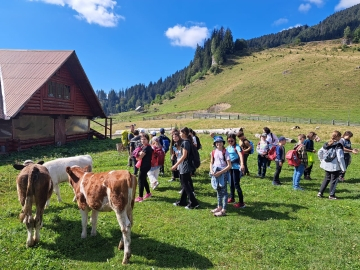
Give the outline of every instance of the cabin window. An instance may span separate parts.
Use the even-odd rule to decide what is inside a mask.
[[[70,100],[70,86],[66,85],[64,85],[64,96],[63,94],[64,99],[66,99]]]
[[[71,99],[70,90],[70,86],[59,83],[53,82],[49,82],[48,85],[48,97],[53,97],[59,99],[64,99],[69,100]]]
[[[48,85],[48,97],[55,97],[56,95],[56,83],[54,82],[49,82]]]

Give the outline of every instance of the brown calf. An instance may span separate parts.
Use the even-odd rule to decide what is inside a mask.
[[[39,242],[40,238],[40,229],[42,226],[42,218],[46,202],[51,196],[53,190],[53,186],[51,178],[47,169],[41,165],[45,162],[42,161],[36,164],[29,162],[24,165],[14,164],[13,167],[18,170],[22,170],[16,178],[18,198],[23,208],[19,217],[21,222],[25,223],[27,228],[28,234],[26,245],[30,247]],[[32,216],[32,205],[36,204],[36,213],[34,219]],[[32,237],[33,229],[35,228],[34,238]]]
[[[87,228],[88,213],[92,210],[91,220],[92,224],[91,236],[96,235],[97,218],[99,212],[110,211],[114,211],[121,229],[122,235],[118,248],[120,249],[124,248],[124,257],[122,263],[127,264],[131,255],[130,245],[131,241],[131,228],[133,220],[132,215],[136,190],[136,177],[125,170],[120,170],[98,173],[87,172],[78,166],[66,167],[69,178],[69,182],[73,188],[82,218],[82,230],[81,237],[86,239],[87,235],[86,226]]]

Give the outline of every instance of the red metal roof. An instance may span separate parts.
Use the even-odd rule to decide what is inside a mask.
[[[74,51],[70,50],[66,51],[46,51],[24,50],[0,50],[0,86],[1,90],[0,119],[9,119],[16,116],[23,106],[40,87],[49,80],[49,79],[60,67],[66,63],[71,66],[72,71],[75,72],[74,77],[83,92],[86,93],[88,102],[93,106],[95,116],[105,117],[104,113],[93,89]]]

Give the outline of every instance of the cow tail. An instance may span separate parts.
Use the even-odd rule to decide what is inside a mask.
[[[31,173],[29,173],[28,180],[25,203],[23,207],[22,211],[20,215],[20,221],[24,223],[30,223],[33,221],[32,214],[32,201],[34,193],[34,183],[38,178],[39,174],[39,170],[35,165],[32,169]]]

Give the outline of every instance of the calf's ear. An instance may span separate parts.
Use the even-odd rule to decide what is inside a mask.
[[[25,166],[21,164],[13,164],[13,167],[17,170],[22,170]]]
[[[36,164],[43,165],[44,163],[44,161],[40,161]]]

